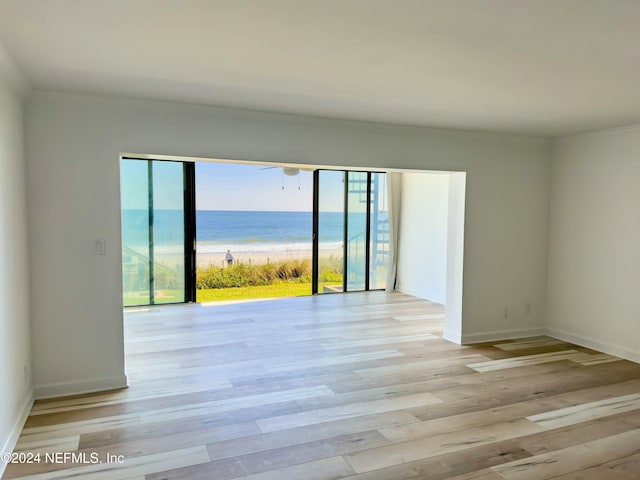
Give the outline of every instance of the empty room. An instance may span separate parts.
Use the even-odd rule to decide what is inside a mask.
[[[640,223],[634,207],[640,203],[640,2],[621,0],[234,0],[0,0],[0,479],[477,480],[640,479],[640,324],[636,298],[640,266]]]

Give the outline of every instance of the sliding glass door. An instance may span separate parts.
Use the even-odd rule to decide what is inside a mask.
[[[314,293],[336,293],[344,291],[345,254],[344,250],[346,229],[344,220],[345,212],[344,194],[346,173],[342,171],[324,170],[316,170],[314,178],[314,245],[313,262],[314,268],[312,289]]]
[[[385,288],[388,256],[388,217],[386,209],[386,173],[334,170],[320,170],[315,172],[314,183],[314,254],[313,293],[354,292]]]
[[[121,211],[123,286],[123,305],[145,305],[151,303],[152,281],[151,269],[152,263],[151,258],[152,254],[149,247],[152,240],[149,217],[153,215],[150,210],[148,183],[149,179],[148,162],[121,160]]]
[[[190,215],[189,211],[190,195],[187,187],[193,165],[187,163],[151,160],[123,159],[121,163],[122,248],[123,284],[123,304],[127,306],[185,302],[191,300],[189,284],[192,277],[191,266],[192,248]]]

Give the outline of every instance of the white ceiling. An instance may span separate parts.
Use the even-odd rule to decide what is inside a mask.
[[[0,0],[0,40],[35,88],[110,94],[378,122],[522,133],[550,136],[640,123],[640,0]]]

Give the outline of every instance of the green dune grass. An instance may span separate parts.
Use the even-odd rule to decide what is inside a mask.
[[[311,274],[311,261],[306,259],[278,262],[258,265],[238,264],[224,268],[212,266],[197,269],[196,298],[197,303],[207,302],[260,299],[312,295]],[[183,299],[183,292],[176,289],[177,280],[174,275],[166,274],[156,279],[155,304],[180,303]],[[319,290],[323,291],[324,285],[342,285],[341,260],[332,258],[322,260]],[[124,306],[144,305],[148,299],[148,292],[128,291],[124,297]]]

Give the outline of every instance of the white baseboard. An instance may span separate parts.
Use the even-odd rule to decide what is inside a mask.
[[[635,362],[640,364],[640,351],[596,339],[554,328],[546,327],[544,333],[549,336],[578,345],[596,350],[608,354]]]
[[[7,452],[12,452],[16,444],[31,410],[34,399],[34,392],[32,388],[28,393],[23,403],[23,405],[6,440],[0,449],[0,453]],[[7,464],[1,461],[0,462],[0,478],[1,478],[6,468]]]
[[[462,334],[462,345],[470,344],[481,343],[495,341],[522,338],[542,335],[546,334],[544,327],[535,327],[531,328],[521,329],[501,330],[491,331],[482,333],[472,334]]]
[[[73,395],[91,393],[102,391],[124,388],[128,386],[127,375],[120,375],[118,376],[97,378],[80,381],[54,383],[48,384],[36,385],[34,389],[34,397],[37,399],[45,399]]]

